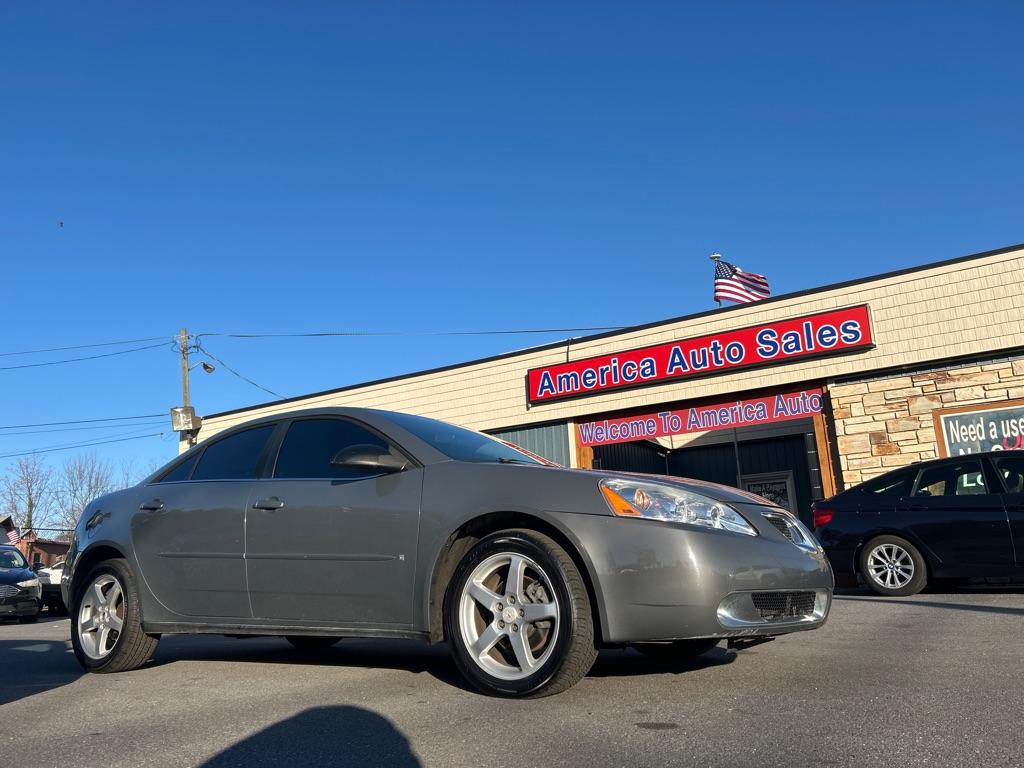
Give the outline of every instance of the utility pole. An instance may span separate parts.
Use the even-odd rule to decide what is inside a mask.
[[[202,423],[202,419],[196,416],[190,402],[190,393],[189,336],[186,328],[181,328],[178,339],[181,357],[182,405],[171,408],[171,417],[172,429],[180,434],[179,441],[187,446],[195,445],[196,435]],[[204,370],[208,368],[204,364]],[[212,370],[211,366],[208,370]]]
[[[181,356],[182,398],[182,404],[186,409],[190,406],[189,363],[189,357],[188,334],[186,328],[181,328],[179,336],[179,344]]]

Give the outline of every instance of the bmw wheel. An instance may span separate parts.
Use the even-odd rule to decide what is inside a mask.
[[[89,572],[77,592],[70,611],[72,623],[71,639],[76,658],[85,669],[94,672],[120,672],[138,668],[151,658],[160,638],[143,632],[140,607],[134,577],[123,559],[111,559],[98,564]]]
[[[862,550],[860,558],[860,571],[867,585],[878,594],[886,596],[908,596],[916,594],[924,588],[927,582],[927,569],[923,557],[914,545],[900,537],[887,535],[878,537],[869,542]]]
[[[533,697],[552,695],[571,687],[589,672],[597,654],[588,592],[580,572],[570,556],[552,539],[533,530],[510,530],[492,534],[475,545],[461,561],[450,584],[445,603],[445,633],[457,665],[470,682],[485,693],[504,696]]]

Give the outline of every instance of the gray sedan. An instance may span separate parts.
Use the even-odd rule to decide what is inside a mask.
[[[587,673],[600,647],[633,646],[645,653],[680,659],[706,652],[723,638],[758,638],[820,627],[827,618],[834,580],[827,561],[813,536],[795,517],[758,497],[722,486],[677,478],[560,468],[488,436],[418,416],[364,409],[336,408],[301,411],[247,422],[194,447],[138,485],[92,501],[77,526],[61,580],[77,659],[89,671],[108,672],[136,669],[150,658],[162,634],[282,635],[302,652],[328,647],[344,637],[402,637],[449,643],[456,662],[469,681],[487,693],[510,696],[546,696],[569,688]]]

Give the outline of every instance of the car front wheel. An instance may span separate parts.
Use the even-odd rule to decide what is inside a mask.
[[[459,563],[445,600],[445,633],[458,668],[473,685],[487,694],[515,697],[542,697],[568,689],[587,674],[596,657],[593,620],[586,585],[572,558],[551,538],[530,530],[507,530],[490,535],[478,542]]]
[[[899,537],[887,535],[875,538],[864,547],[860,556],[860,572],[866,583],[877,594],[885,596],[909,596],[919,593],[927,584],[927,568],[922,556],[916,547],[908,541]]]
[[[75,655],[81,665],[90,672],[117,672],[135,669],[143,665],[153,655],[159,638],[145,633],[142,628],[140,605],[134,577],[126,562],[121,559],[111,559],[100,563],[93,567],[77,590],[70,612],[72,624],[71,638]]]

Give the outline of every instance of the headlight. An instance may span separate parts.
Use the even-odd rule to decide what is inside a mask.
[[[17,586],[24,588],[36,587],[40,585],[40,582],[38,578],[32,578],[27,580],[23,581],[17,583]]]
[[[756,530],[735,510],[722,502],[670,485],[655,482],[616,478],[601,480],[600,488],[613,513],[619,516],[644,518],[699,526],[753,536],[757,535]]]

